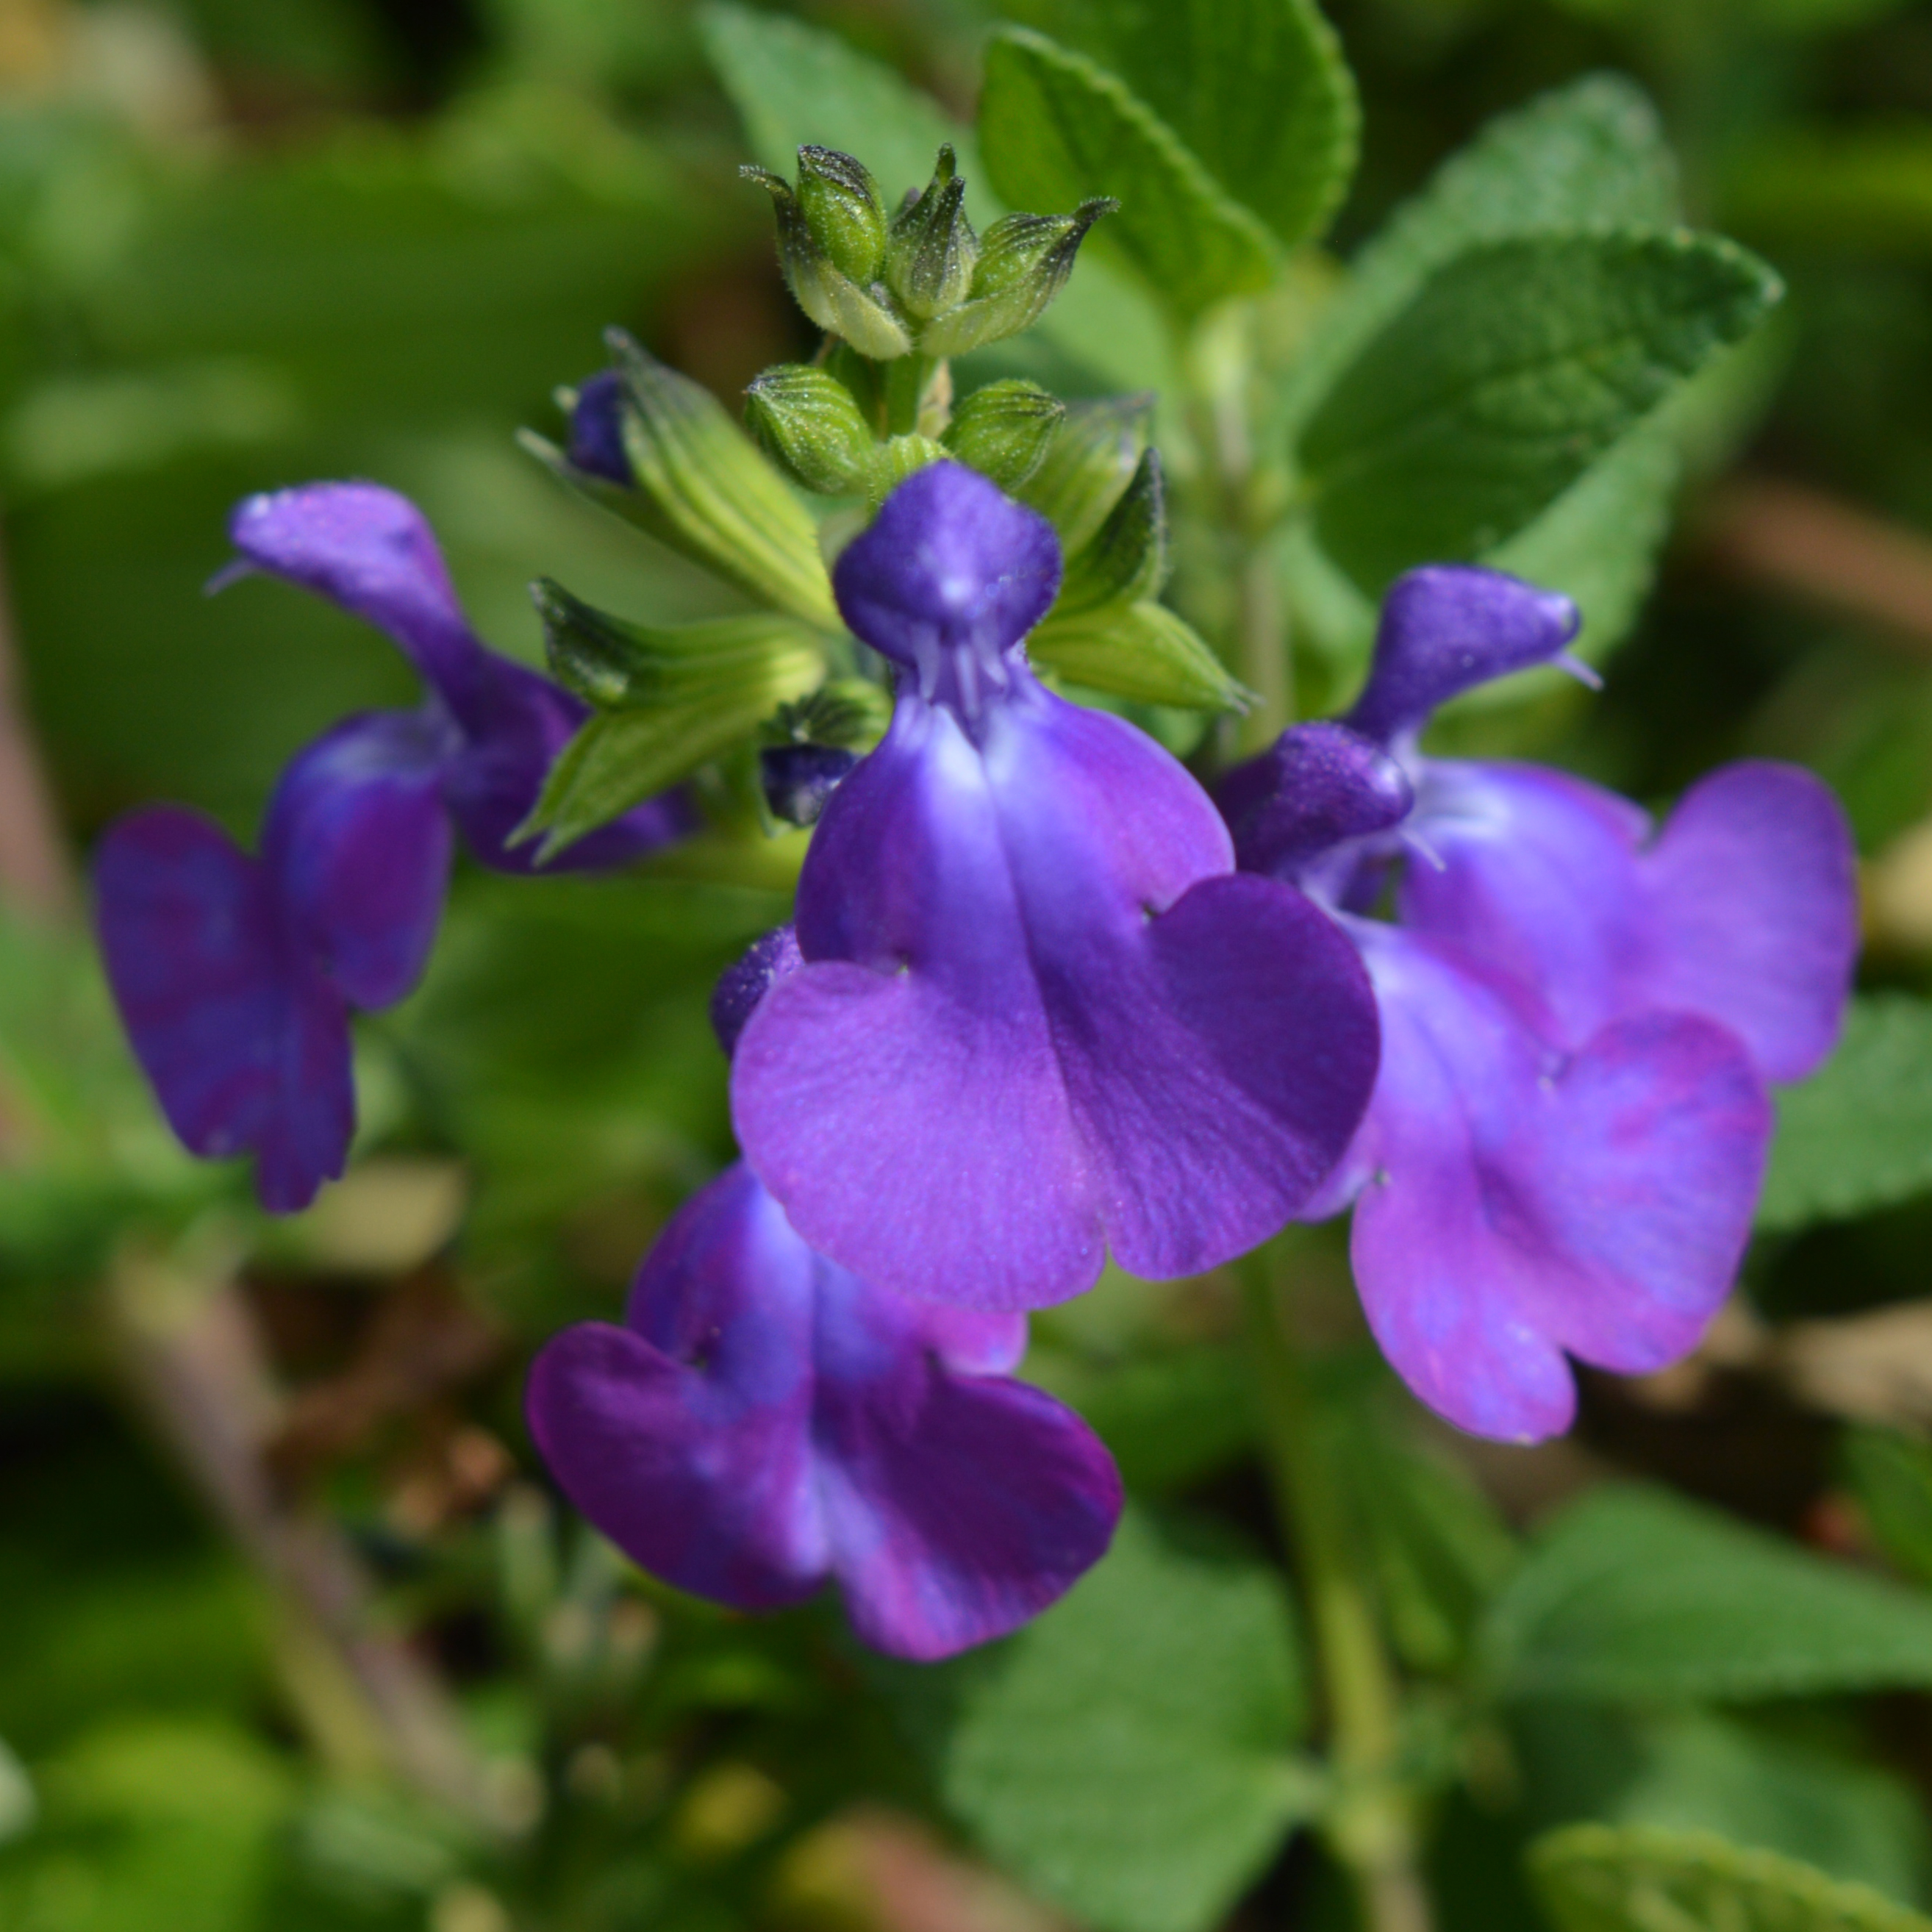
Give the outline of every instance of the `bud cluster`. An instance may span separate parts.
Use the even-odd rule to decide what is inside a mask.
[[[812,320],[870,361],[889,362],[915,354],[939,359],[1007,338],[1030,327],[1063,288],[1087,231],[1118,205],[1108,199],[1090,200],[1070,214],[1008,214],[978,235],[964,210],[964,184],[950,145],[941,147],[931,182],[889,217],[874,177],[856,158],[812,145],[799,148],[796,185],[769,170],[747,166],[742,172],[766,187],[776,202],[781,266],[793,295]]]

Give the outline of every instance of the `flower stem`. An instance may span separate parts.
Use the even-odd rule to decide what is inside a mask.
[[[1365,1932],[1430,1932],[1432,1915],[1420,1870],[1413,1804],[1401,1777],[1401,1695],[1342,1510],[1330,1456],[1315,1423],[1301,1364],[1281,1307],[1267,1248],[1243,1264],[1242,1286],[1248,1357],[1264,1436],[1266,1468],[1306,1606],[1324,1708],[1336,1792],[1324,1825],[1329,1848],[1351,1876]]]

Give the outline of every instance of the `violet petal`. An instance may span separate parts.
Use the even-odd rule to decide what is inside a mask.
[[[426,712],[382,712],[350,718],[305,748],[284,770],[269,806],[262,837],[262,864],[293,926],[308,936],[350,1002],[366,1009],[382,1008],[404,997],[418,982],[435,938],[446,894],[453,840],[440,793],[448,728]]]
[[[155,806],[127,815],[103,836],[95,856],[96,916],[106,970],[133,1048],[175,1132],[190,1152],[207,1159],[254,1153],[257,1195],[271,1212],[290,1213],[307,1206],[323,1181],[342,1174],[355,1122],[350,1039],[344,1000],[279,914],[266,874],[211,820],[179,808]]]
[[[1568,1059],[1550,1050],[1525,995],[1454,952],[1390,928],[1370,928],[1364,937],[1384,1017],[1382,1072],[1350,1166],[1366,1178],[1356,1203],[1351,1254],[1366,1313],[1384,1353],[1421,1400],[1473,1434],[1534,1441],[1567,1428],[1574,1411],[1574,1382],[1564,1355],[1626,1374],[1656,1370],[1689,1351],[1729,1291],[1748,1238],[1772,1121],[1760,1080],[1739,1041],[1720,1026],[1688,1015],[1652,1012],[1615,1021]]]
[[[1204,793],[1168,755],[1123,721],[1059,700],[1017,665],[1012,688],[970,736],[952,711],[903,691],[888,736],[832,796],[801,875],[797,932],[808,965],[772,988],[743,1032],[734,1068],[734,1108],[742,1144],[804,1239],[866,1279],[895,1292],[987,1309],[1046,1306],[1092,1285],[1110,1244],[1124,1267],[1161,1276],[1211,1267],[1265,1238],[1300,1206],[1348,1142],[1372,1078],[1376,1037],[1372,1000],[1352,946],[1293,888],[1229,872],[1228,835]]]
[[[1291,727],[1265,752],[1227,772],[1216,788],[1216,800],[1232,831],[1238,866],[1243,869],[1288,878],[1309,861],[1343,842],[1386,830],[1406,818],[1414,803],[1414,790],[1401,765],[1376,742],[1342,724],[1326,721]]]
[[[1384,597],[1370,678],[1345,722],[1362,734],[1384,743],[1420,728],[1434,710],[1456,695],[1478,684],[1558,657],[1579,629],[1580,615],[1570,599],[1496,571],[1472,566],[1431,565],[1411,571],[1396,580]]]
[[[624,488],[631,488],[635,481],[625,445],[622,422],[623,386],[620,371],[608,368],[592,376],[579,386],[570,417],[567,454],[569,461],[576,470]]]
[[[709,1005],[709,1016],[721,1048],[728,1059],[732,1055],[743,1027],[770,986],[804,964],[794,926],[787,923],[760,936],[721,976],[715,987]]]

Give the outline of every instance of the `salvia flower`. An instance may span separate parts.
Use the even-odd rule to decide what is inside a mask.
[[[108,974],[134,1047],[173,1130],[191,1152],[212,1159],[253,1151],[262,1204],[278,1213],[299,1210],[344,1166],[355,1120],[347,1010],[388,1006],[418,980],[440,922],[456,830],[483,864],[514,873],[530,869],[529,853],[507,842],[533,805],[553,757],[588,714],[578,700],[483,646],[467,626],[427,522],[406,499],[371,484],[314,484],[245,500],[230,525],[238,561],[218,582],[260,569],[302,584],[384,630],[404,649],[429,688],[420,708],[351,717],[300,752],[283,772],[268,808],[258,858],[244,853],[209,819],[172,806],[138,809],[109,829],[96,855],[97,916]],[[578,867],[616,865],[680,835],[688,822],[680,801],[652,800],[572,849],[562,863]]]
[[[749,1611],[796,1604],[836,1580],[858,1636],[878,1650],[915,1659],[934,1659],[1008,1633],[1055,1600],[1106,1552],[1120,1509],[1120,1480],[1105,1448],[1077,1415],[1009,1375],[1025,1349],[1025,1317],[918,1304],[870,1286],[807,1247],[747,1166],[737,1164],[692,1198],[672,1221],[638,1273],[623,1325],[584,1323],[554,1336],[535,1360],[526,1401],[532,1436],[566,1492],[590,1520],[642,1566],[677,1587]]]
[[[1830,792],[1802,770],[1756,761],[1726,766],[1693,788],[1660,830],[1629,801],[1564,774],[1534,766],[1426,758],[1417,741],[1435,706],[1479,682],[1540,662],[1565,662],[1577,614],[1568,601],[1489,570],[1438,566],[1410,573],[1390,590],[1368,685],[1344,722],[1298,727],[1222,785],[1243,863],[1294,878],[1331,908],[1363,952],[1381,1006],[1384,1052],[1374,1099],[1350,1151],[1307,1211],[1310,1219],[1354,1202],[1352,1256],[1368,1319],[1389,1359],[1424,1400],[1472,1432],[1527,1440],[1567,1427],[1576,1399],[1567,1357],[1626,1373],[1658,1370],[1693,1347],[1731,1285],[1749,1232],[1772,1122],[1763,1083],[1802,1078],[1830,1049],[1847,994],[1857,940],[1851,842]],[[1366,918],[1393,872],[1394,923]]]
[[[1328,918],[1291,886],[1234,872],[1229,834],[1205,794],[1169,754],[1118,718],[1069,704],[1043,688],[1027,664],[1022,640],[1054,600],[1061,562],[1052,526],[968,469],[941,461],[902,483],[836,566],[838,605],[853,632],[898,666],[898,697],[888,734],[830,795],[804,864],[796,910],[801,967],[778,980],[745,1024],[733,1072],[734,1114],[745,1154],[805,1241],[880,1289],[987,1309],[1046,1306],[1091,1286],[1110,1247],[1126,1268],[1160,1278],[1214,1266],[1265,1238],[1303,1204],[1349,1140],[1373,1079],[1377,1039],[1372,1000],[1356,952]]]

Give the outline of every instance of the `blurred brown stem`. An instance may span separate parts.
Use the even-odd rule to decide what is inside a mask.
[[[75,909],[76,891],[71,860],[61,832],[38,749],[23,712],[16,636],[13,620],[4,536],[0,535],[0,897],[8,905],[45,916],[66,916]]]
[[[436,1675],[399,1640],[373,1623],[370,1581],[339,1529],[326,1519],[290,1508],[278,1492],[265,1452],[280,1418],[280,1403],[252,1312],[232,1279],[212,1286],[183,1267],[131,1255],[116,1265],[106,1298],[113,1334],[132,1384],[175,1455],[238,1546],[290,1602],[345,1670],[334,1675],[342,1690],[359,1696],[363,1712],[341,1713],[334,1736],[364,1732],[379,1738],[389,1768],[436,1801],[488,1828],[497,1823],[456,1711]]]
[[[1768,478],[1747,477],[1732,481],[1715,494],[1703,528],[1704,554],[1734,575],[1783,589],[1876,627],[1916,655],[1932,655],[1932,539],[1806,485]]]

